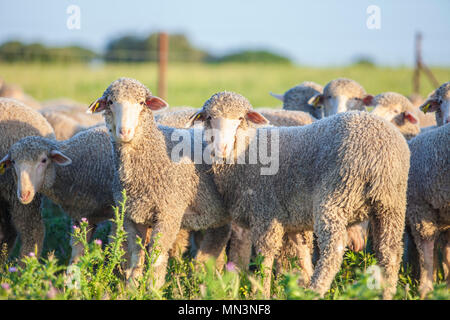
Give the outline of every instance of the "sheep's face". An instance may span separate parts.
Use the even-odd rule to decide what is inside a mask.
[[[237,134],[239,130],[244,130],[251,126],[251,123],[259,125],[264,125],[270,122],[259,113],[252,110],[245,111],[241,116],[228,117],[212,115],[203,109],[190,118],[190,127],[199,121],[203,122],[205,130],[205,137],[207,142],[212,145],[212,149],[215,157],[222,158],[228,158],[234,149]]]
[[[169,106],[163,99],[151,95],[150,91],[144,86],[133,79],[119,79],[111,84],[105,92],[104,96],[93,102],[88,109],[88,113],[95,113],[105,111],[104,116],[108,127],[115,140],[121,143],[125,143],[129,142],[134,138],[137,127],[138,127],[141,113],[147,108],[154,111],[160,110]]]
[[[429,98],[426,101],[420,108],[424,113],[429,112],[436,112],[436,119],[438,125],[442,125],[450,123],[450,82],[445,84],[444,84]]]
[[[351,110],[364,110],[364,106],[367,106],[371,104],[373,96],[367,95],[362,87],[355,81],[347,79],[338,79],[330,82],[324,89],[323,94],[317,94],[309,99],[309,104],[310,104],[316,107],[323,106],[324,110],[324,116],[329,116]]]
[[[37,192],[40,192],[43,186],[49,188],[53,183],[55,176],[54,168],[51,163],[63,166],[71,164],[71,159],[56,149],[52,149],[47,146],[36,146],[32,141],[28,140],[23,143],[19,142],[12,146],[9,152],[0,162],[0,167],[3,163],[4,168],[13,167],[17,186],[17,197],[22,204],[28,204],[32,202]]]

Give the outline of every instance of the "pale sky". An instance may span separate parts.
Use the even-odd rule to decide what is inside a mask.
[[[199,0],[138,1],[134,0],[119,1],[67,0],[0,0],[0,42],[17,39],[27,42],[39,41],[51,45],[79,44],[101,52],[111,38],[126,34],[141,36],[160,30],[185,33],[194,45],[216,54],[221,54],[245,48],[256,49],[269,49],[287,56],[302,65],[323,66],[348,64],[357,56],[369,56],[382,65],[412,65],[414,57],[414,33],[419,30],[423,33],[423,58],[428,65],[450,66],[450,1],[446,0],[387,0],[383,1],[351,0],[300,1],[288,0],[229,0],[225,1]],[[81,13],[81,29],[69,30],[66,25],[69,15],[65,12],[70,5],[79,5]],[[368,16],[366,10],[371,4],[380,7],[381,29],[368,29],[366,23]]]

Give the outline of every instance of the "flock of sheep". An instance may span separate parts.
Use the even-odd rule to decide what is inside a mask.
[[[324,296],[342,263],[345,247],[355,250],[363,250],[369,229],[378,262],[384,268],[383,297],[390,300],[395,293],[403,252],[417,248],[421,298],[432,289],[438,253],[441,249],[445,276],[450,286],[450,181],[449,177],[450,119],[450,82],[444,83],[417,107],[399,93],[388,92],[373,96],[366,93],[362,86],[353,80],[341,78],[330,81],[324,88],[314,82],[304,82],[281,95],[271,94],[283,102],[283,109],[254,109],[246,98],[234,92],[219,92],[210,97],[201,109],[183,108],[163,110],[169,105],[137,80],[121,77],[113,83],[87,108],[71,101],[57,100],[41,104],[11,85],[0,81],[0,240],[11,249],[18,234],[22,240],[21,255],[42,249],[45,230],[40,212],[42,195],[59,205],[77,225],[84,218],[88,219],[90,238],[97,224],[113,217],[112,206],[121,203],[124,189],[127,197],[124,228],[127,233],[127,261],[126,276],[131,284],[142,275],[145,255],[135,240],[139,235],[150,248],[158,247],[160,254],[154,263],[155,287],[163,286],[169,256],[182,254],[189,245],[196,248],[196,260],[201,262],[214,256],[220,265],[227,247],[229,260],[246,269],[253,253],[263,254],[263,293],[269,298],[273,262],[280,270],[288,257],[296,256],[301,266],[304,285]],[[251,144],[258,139],[268,145],[279,164],[275,174],[261,173],[268,163],[238,163],[238,157],[250,158],[255,151]],[[174,161],[173,154],[180,146],[174,135],[187,137],[189,144],[200,148],[201,153],[210,155],[210,161],[196,161],[192,150],[183,154],[182,161]],[[84,250],[79,243],[72,243],[71,263],[75,263]]]

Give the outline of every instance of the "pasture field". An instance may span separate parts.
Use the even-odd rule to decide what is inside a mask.
[[[322,85],[335,78],[346,77],[356,80],[363,85],[367,92],[374,95],[386,91],[393,91],[406,95],[411,94],[413,69],[409,68],[397,68],[375,67],[360,65],[344,67],[317,68],[285,65],[245,64],[169,64],[168,73],[168,95],[167,100],[171,106],[187,106],[200,107],[215,92],[226,90],[238,92],[248,98],[254,107],[273,107],[280,106],[279,101],[269,95],[270,91],[277,93],[283,93],[288,89],[304,81],[314,81]],[[70,98],[87,104],[96,99],[113,80],[123,76],[135,78],[148,86],[153,93],[157,94],[157,64],[117,64],[95,65],[69,64],[8,64],[0,63],[0,76],[8,82],[19,84],[26,92],[40,101],[62,97]],[[431,68],[440,83],[446,82],[450,77],[450,68]],[[426,97],[433,89],[426,77],[421,77],[421,94]]]
[[[84,254],[74,269],[66,270],[70,254],[69,234],[74,231],[77,241],[85,242],[86,225],[82,224],[81,229],[77,231],[72,228],[70,220],[60,209],[49,201],[45,199],[43,209],[46,231],[43,259],[39,260],[31,255],[19,261],[6,259],[3,248],[0,252],[0,299],[261,299],[261,256],[257,256],[250,266],[251,271],[242,271],[229,264],[223,271],[216,271],[211,261],[204,265],[196,265],[187,253],[180,259],[171,259],[165,285],[161,290],[155,290],[145,284],[152,280],[151,264],[147,264],[143,280],[136,287],[126,286],[121,265],[124,256],[121,246],[125,236],[122,232],[108,244],[108,234],[112,223],[118,224],[120,231],[124,213],[123,208],[117,208],[115,221],[101,224],[94,237],[102,240],[87,245]],[[369,93],[375,94],[386,91],[396,91],[403,94],[410,94],[412,83],[412,70],[407,68],[382,68],[359,66],[326,69],[280,65],[207,65],[186,64],[169,66],[169,95],[167,99],[171,106],[189,105],[199,108],[211,94],[225,89],[238,92],[249,98],[253,106],[279,107],[279,102],[269,95],[269,91],[280,93],[305,80],[311,80],[324,85],[333,78],[348,77],[359,81]],[[133,77],[143,82],[156,94],[157,66],[153,64],[109,65],[100,66],[43,64],[0,64],[0,76],[8,82],[19,84],[29,94],[40,101],[62,97],[70,98],[87,104],[101,95],[110,82],[122,76]],[[376,280],[375,257],[371,252],[370,242],[363,252],[346,251],[342,266],[324,299],[381,299],[381,290]],[[272,280],[272,299],[318,299],[316,294],[299,286],[300,273],[297,260],[292,260],[290,268]],[[408,300],[418,299],[417,284],[409,264],[402,265],[395,299]],[[428,299],[450,299],[450,293],[442,279],[443,273],[439,270],[434,290],[429,294]],[[450,79],[450,68],[432,68],[433,72],[441,83]],[[422,79],[422,95],[426,95],[433,89],[426,79]],[[73,272],[75,281],[71,283],[67,274]],[[14,251],[17,256],[18,248],[17,244]]]

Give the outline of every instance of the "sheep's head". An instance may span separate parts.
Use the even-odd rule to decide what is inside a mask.
[[[236,93],[230,92],[220,92],[213,95],[210,99],[206,101],[202,109],[193,115],[188,122],[187,127],[193,126],[195,122],[200,121],[204,123],[205,130],[207,130],[206,138],[209,143],[213,143],[213,151],[216,156],[228,157],[233,150],[238,128],[244,130],[253,124],[262,125],[270,122],[259,113],[253,110],[249,101],[244,97]]]
[[[405,97],[400,94],[393,92],[387,92],[378,95],[374,97],[371,104],[374,108],[371,113],[379,116],[399,126],[403,125],[405,122],[409,122],[413,124],[418,124],[418,118],[413,112],[414,108],[409,100]]]
[[[133,138],[139,123],[140,115],[143,109],[157,111],[165,108],[169,105],[162,99],[152,95],[149,89],[137,80],[128,78],[121,78],[111,83],[101,98],[97,99],[89,106],[88,113],[95,113],[104,111],[104,115],[108,128],[115,139],[119,142],[130,142]]]
[[[431,112],[436,112],[436,120],[438,125],[442,125],[446,124],[450,122],[450,82],[448,82],[443,84],[436,90],[431,94],[425,102],[420,108],[424,113]]]
[[[322,106],[324,107],[324,116],[330,116],[335,114],[352,110],[363,110],[365,105],[366,106],[370,105],[373,98],[373,96],[367,94],[362,86],[355,81],[350,79],[340,78],[331,81],[326,85],[322,94],[317,94],[310,98],[309,103],[310,104],[317,107]]]
[[[54,181],[55,177],[55,169],[54,165],[63,166],[69,165],[72,163],[71,159],[59,151],[54,141],[40,137],[26,137],[15,143],[10,149],[8,153],[0,162],[0,167],[4,170],[10,168],[14,168],[17,187],[17,197],[22,204],[28,204],[33,201],[35,194],[43,188],[50,188]]]

